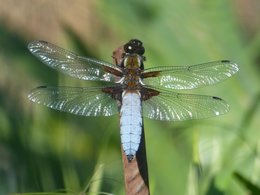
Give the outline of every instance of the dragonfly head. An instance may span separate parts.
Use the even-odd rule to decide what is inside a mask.
[[[137,39],[132,39],[124,45],[124,52],[122,56],[122,60],[123,59],[120,66],[123,68],[134,69],[139,68],[143,70],[144,69],[143,65],[143,61],[145,61],[145,57],[142,55],[145,53],[145,49],[141,41]]]
[[[137,54],[141,56],[143,56],[143,55],[145,52],[145,48],[143,46],[141,41],[137,39],[131,39],[129,42],[124,45],[124,50],[126,54]]]

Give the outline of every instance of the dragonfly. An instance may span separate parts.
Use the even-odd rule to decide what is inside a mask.
[[[228,60],[223,60],[204,63],[195,65],[154,67],[145,69],[144,62],[146,59],[144,55],[145,49],[142,42],[137,39],[132,39],[123,46],[123,51],[119,61],[115,63],[111,63],[88,57],[83,57],[45,41],[36,41],[29,43],[28,47],[29,51],[45,64],[54,69],[77,79],[89,81],[96,81],[100,82],[100,86],[77,87],[61,86],[41,86],[34,89],[29,93],[28,98],[33,102],[44,105],[53,109],[83,116],[108,116],[119,114],[120,118],[120,134],[122,147],[129,162],[134,159],[140,143],[143,123],[143,116],[152,119],[166,121],[179,121],[191,119],[202,119],[222,115],[229,111],[229,105],[219,97],[203,95],[178,93],[174,90],[184,90],[193,89],[217,83],[230,77],[236,73],[239,69],[237,64]]]

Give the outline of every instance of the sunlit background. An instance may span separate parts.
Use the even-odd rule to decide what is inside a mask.
[[[27,49],[27,44],[34,40],[45,40],[80,54],[112,62],[112,51],[132,38],[138,38],[143,41],[146,51],[146,67],[165,65],[186,65],[224,59],[232,60],[239,64],[240,70],[235,76],[219,84],[196,90],[180,92],[212,95],[221,97],[230,104],[231,110],[225,115],[210,119],[179,122],[164,122],[145,119],[146,142],[151,194],[162,195],[174,194],[179,195],[195,195],[199,194],[216,195],[226,194],[231,195],[260,194],[260,65],[260,2],[256,0],[239,0],[235,1],[217,0],[206,1],[202,0],[165,1],[122,1],[110,0],[98,1],[43,0],[33,1],[1,0],[0,13],[0,194],[19,193],[40,193],[55,194],[61,192],[73,194],[96,192],[92,194],[124,194],[123,172],[120,147],[118,116],[108,117],[82,117],[56,111],[34,104],[26,98],[32,88],[42,85],[88,86],[92,83],[77,80],[61,74],[41,63]]]

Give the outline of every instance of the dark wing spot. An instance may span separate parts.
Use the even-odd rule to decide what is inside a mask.
[[[225,63],[230,63],[230,61],[228,60],[223,60],[220,62]]]
[[[47,88],[47,86],[41,86],[37,87],[38,89],[43,88]]]
[[[48,42],[43,40],[39,40],[38,42],[44,44],[48,44]]]
[[[214,96],[211,98],[218,100],[223,100],[221,98]]]

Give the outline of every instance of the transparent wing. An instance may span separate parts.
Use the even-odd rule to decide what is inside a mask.
[[[143,115],[148,118],[157,120],[174,121],[178,121],[192,119],[199,119],[212,117],[216,116],[221,115],[229,111],[229,105],[223,100],[217,97],[211,96],[198,95],[188,94],[183,94],[165,91],[162,91],[158,96],[154,96],[147,100],[143,102]]]
[[[32,101],[41,104],[54,109],[71,113],[78,115],[89,116],[110,116],[114,114],[118,113],[118,107],[116,101],[112,98],[110,94],[102,92],[103,87],[90,87],[86,88],[76,87],[47,87],[44,86],[33,89],[32,92],[27,97]]]
[[[234,63],[227,60],[223,60],[221,61],[217,61],[200,64],[197,65],[185,66],[159,67],[151,68],[144,71],[143,76],[143,83],[147,85],[160,88],[177,89],[191,89],[213,84],[214,84],[230,77],[238,71],[238,65]]]
[[[121,70],[109,63],[90,58],[82,57],[75,54],[59,47],[50,43],[43,41],[36,41],[29,44],[28,48],[32,54],[39,58],[42,62],[51,67],[57,70],[74,77],[84,80],[100,81],[115,82],[118,80],[121,74]]]

